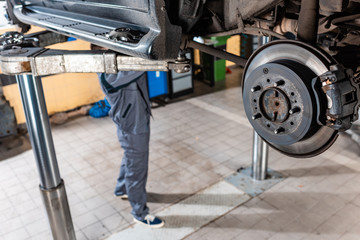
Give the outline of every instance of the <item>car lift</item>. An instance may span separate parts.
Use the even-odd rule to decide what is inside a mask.
[[[156,61],[126,56],[110,51],[72,51],[47,49],[37,46],[33,47],[35,41],[25,38],[19,33],[13,32],[1,36],[2,48],[0,59],[0,66],[4,74],[15,75],[19,89],[26,118],[26,122],[40,178],[40,190],[48,217],[54,240],[71,240],[76,239],[65,188],[64,182],[61,178],[55,151],[42,85],[41,76],[65,73],[96,73],[101,72],[115,74],[119,71],[168,71],[172,69],[178,72],[184,72],[190,69],[188,61],[177,61],[173,62],[161,61]],[[255,132],[254,137],[253,170],[253,179],[264,180],[267,174],[267,146]],[[61,38],[53,38],[53,32],[50,38],[55,40],[46,42],[46,45],[66,41]],[[45,32],[35,36],[41,39],[42,34],[50,34]]]

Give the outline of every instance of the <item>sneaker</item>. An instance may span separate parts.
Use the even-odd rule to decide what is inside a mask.
[[[115,197],[118,197],[123,200],[127,200],[128,199],[128,195],[127,194],[119,195],[114,194]]]
[[[161,219],[155,216],[149,214],[145,216],[144,220],[141,221],[134,218],[134,221],[150,227],[155,228],[160,228],[165,225],[164,224],[165,222]]]

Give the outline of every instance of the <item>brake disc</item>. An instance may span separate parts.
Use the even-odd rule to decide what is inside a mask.
[[[243,101],[246,114],[250,122],[255,130],[269,145],[287,155],[295,157],[311,157],[321,153],[330,147],[337,137],[337,131],[323,125],[319,121],[319,114],[324,111],[321,103],[327,101],[326,96],[315,90],[313,79],[329,70],[330,65],[335,64],[335,60],[330,56],[324,52],[304,43],[288,40],[277,40],[269,43],[263,46],[253,53],[248,61],[244,71],[243,80]]]

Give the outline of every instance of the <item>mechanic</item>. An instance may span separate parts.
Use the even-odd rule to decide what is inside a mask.
[[[120,171],[114,193],[114,195],[123,199],[128,199],[132,207],[132,214],[135,221],[154,228],[158,228],[164,226],[164,221],[157,217],[149,214],[149,209],[147,206],[147,200],[146,185],[148,173],[150,126],[151,107],[147,87],[146,72],[124,71],[117,74],[106,74],[104,73],[98,74],[101,86],[106,95],[107,99],[111,106],[109,115],[117,126],[117,133],[119,141],[124,151],[124,155],[121,164]],[[93,45],[91,49],[97,49]]]

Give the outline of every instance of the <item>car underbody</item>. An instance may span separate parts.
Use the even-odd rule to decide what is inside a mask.
[[[360,0],[187,0],[116,0],[97,1],[93,0],[53,0],[49,1],[33,0],[24,1],[16,0],[7,0],[8,18],[25,32],[29,29],[29,25],[36,25],[61,34],[81,39],[126,55],[152,60],[160,60],[181,64],[186,49],[194,48],[234,62],[244,67],[242,83],[245,112],[255,131],[270,145],[285,154],[296,157],[309,157],[317,155],[329,148],[336,139],[338,132],[347,130],[358,117],[360,102],[360,77],[359,73],[360,59]],[[193,41],[196,36],[206,37],[232,35],[243,34],[269,37],[271,41],[255,51],[248,60]]]

